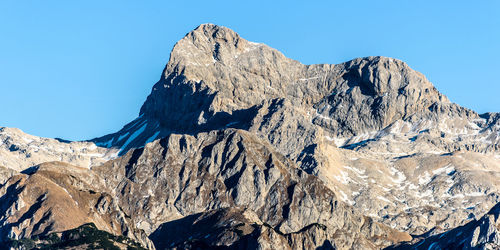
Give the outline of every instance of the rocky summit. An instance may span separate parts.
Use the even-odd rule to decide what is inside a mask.
[[[115,133],[83,142],[73,142],[35,137],[13,128],[0,128],[0,244],[12,249],[53,248],[194,249],[215,248],[264,249],[432,249],[461,248],[500,249],[500,113],[480,114],[451,102],[421,74],[397,59],[382,57],[359,58],[340,64],[304,65],[263,44],[247,41],[229,28],[204,23],[176,43],[159,81],[154,85],[137,118]]]

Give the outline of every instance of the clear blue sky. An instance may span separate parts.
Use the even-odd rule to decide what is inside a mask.
[[[500,112],[500,1],[296,1],[190,1],[140,1],[118,0],[54,1],[6,0],[0,3],[0,126],[17,127],[31,134],[47,137],[59,137],[73,140],[88,139],[115,131],[136,117],[153,84],[158,80],[174,43],[199,24],[210,22],[231,28],[248,40],[265,43],[281,51],[287,56],[307,64],[318,63],[339,63],[357,57],[380,55],[397,58],[407,62],[411,67],[425,74],[437,88],[455,102],[481,112]]]

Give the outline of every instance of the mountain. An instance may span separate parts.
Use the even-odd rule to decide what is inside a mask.
[[[304,65],[263,44],[250,43],[230,29],[206,23],[189,33],[175,45],[161,78],[154,86],[151,93],[142,107],[138,118],[116,133],[92,140],[98,145],[121,148],[121,153],[172,133],[191,134],[219,129],[234,128],[246,130],[271,143],[276,150],[294,162],[303,170],[320,178],[345,201],[397,228],[417,234],[425,232],[443,222],[445,230],[463,224],[471,214],[479,217],[499,201],[498,160],[500,122],[498,113],[479,114],[451,102],[442,94],[420,73],[413,70],[405,63],[395,59],[380,57],[361,58],[337,65]],[[483,168],[470,168],[477,164]],[[374,202],[373,197],[381,197]]]
[[[225,247],[240,248],[289,249],[333,248],[346,249],[378,249],[388,247],[455,246],[440,240],[459,239],[459,232],[468,235],[493,217],[491,208],[500,202],[500,113],[480,114],[451,102],[421,74],[399,60],[385,57],[365,57],[334,65],[324,64],[304,65],[263,44],[247,41],[228,28],[211,24],[202,24],[175,44],[160,80],[154,85],[137,118],[117,132],[84,142],[70,142],[29,136],[15,129],[5,128],[0,131],[0,192],[0,241],[4,241],[46,236],[53,232],[64,232],[92,222],[100,230],[126,237],[148,249]],[[488,229],[485,237],[465,241],[461,247],[494,246],[498,232]]]
[[[337,65],[302,65],[268,46],[247,41],[230,29],[206,23],[189,33],[174,46],[168,63],[159,82],[155,84],[151,93],[142,107],[138,118],[117,133],[92,140],[102,145],[122,147],[124,151],[144,144],[162,135],[170,133],[193,133],[231,127],[254,130],[261,133],[278,133],[262,127],[264,121],[258,120],[259,114],[271,116],[286,108],[297,110],[305,121],[303,131],[310,134],[320,128],[340,146],[353,145],[362,134],[367,139],[374,139],[378,132],[398,122],[403,129],[400,133],[412,132],[411,137],[425,130],[439,129],[447,133],[438,146],[446,151],[464,149],[474,144],[478,151],[498,150],[498,134],[487,132],[498,132],[499,123],[498,114],[486,114],[481,117],[474,112],[449,102],[423,75],[411,69],[404,63],[395,59],[380,57],[361,58]],[[301,122],[297,116],[286,119]],[[423,120],[428,124],[417,124]]]

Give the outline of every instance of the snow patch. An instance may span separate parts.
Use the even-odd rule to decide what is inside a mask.
[[[135,131],[127,140],[123,145],[121,148],[120,154],[122,154],[129,144],[134,140],[141,134],[142,134],[147,126],[147,123],[145,123],[142,127]]]
[[[161,131],[157,131],[154,135],[149,138],[148,139],[145,143],[146,144],[147,144],[155,140],[158,136],[160,132]]]
[[[339,190],[339,191],[341,195],[340,199],[344,202],[345,202],[352,206],[353,204],[354,206],[355,202],[349,199],[347,195],[341,190]]]
[[[349,177],[347,172],[341,171],[340,172],[341,176],[334,176],[335,179],[343,184],[347,184],[351,182],[356,183],[355,181],[354,181]]]
[[[330,117],[320,114],[316,111],[316,114],[314,118],[318,118],[317,117],[327,120],[332,120]]]
[[[121,141],[121,140],[130,134],[130,132],[128,131],[124,134],[119,136],[119,139],[118,137],[117,142]]]
[[[346,141],[346,139],[342,138],[335,137],[334,140],[335,145],[338,147],[344,146],[344,145]]]
[[[345,168],[352,171],[356,173],[358,177],[364,179],[368,178],[368,176],[367,175],[363,175],[365,174],[365,170],[361,170],[356,168],[353,168],[348,166],[344,166],[344,168]]]
[[[423,193],[416,192],[415,195],[415,196],[419,198],[432,196],[432,190],[428,189],[430,190],[427,190]]]
[[[112,141],[113,143],[114,138],[111,138],[111,139],[105,142],[97,142],[96,145],[101,147],[105,147],[108,148],[112,146]]]
[[[406,176],[400,171],[393,167],[391,167],[390,172],[391,170],[391,175],[396,175],[396,178],[392,178],[391,176],[391,180],[395,183],[399,184],[403,183],[406,179]]]
[[[446,165],[448,166],[442,167],[432,171],[434,175],[439,175],[443,173],[449,174],[453,172],[456,169],[452,166],[450,165]]]
[[[391,201],[386,198],[382,196],[377,196],[377,199],[384,201],[388,203],[393,203]]]
[[[320,76],[314,76],[316,77],[304,78],[300,78],[299,81],[306,81],[320,78]]]
[[[23,137],[22,138],[25,142],[29,144],[29,143],[33,142],[33,140]]]
[[[423,177],[419,177],[419,185],[425,185],[429,183],[432,179],[430,175],[426,170]]]

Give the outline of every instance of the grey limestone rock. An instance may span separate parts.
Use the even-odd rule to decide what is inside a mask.
[[[376,249],[416,238],[405,247],[418,242],[434,242],[448,230],[452,233],[462,230],[471,236],[467,246],[495,247],[497,216],[487,211],[500,201],[500,114],[494,113],[480,114],[451,102],[422,75],[400,60],[380,56],[360,58],[339,64],[304,65],[263,44],[247,41],[228,28],[204,23],[190,32],[175,45],[161,77],[142,106],[139,116],[117,132],[85,142],[66,142],[29,136],[16,130],[4,128],[0,130],[0,175],[0,237],[22,238],[71,229],[85,223],[93,223],[101,230],[128,237],[149,248],[248,247],[263,249],[339,248]],[[68,222],[67,213],[81,215],[79,220]],[[179,224],[186,225],[193,233],[174,229]]]

